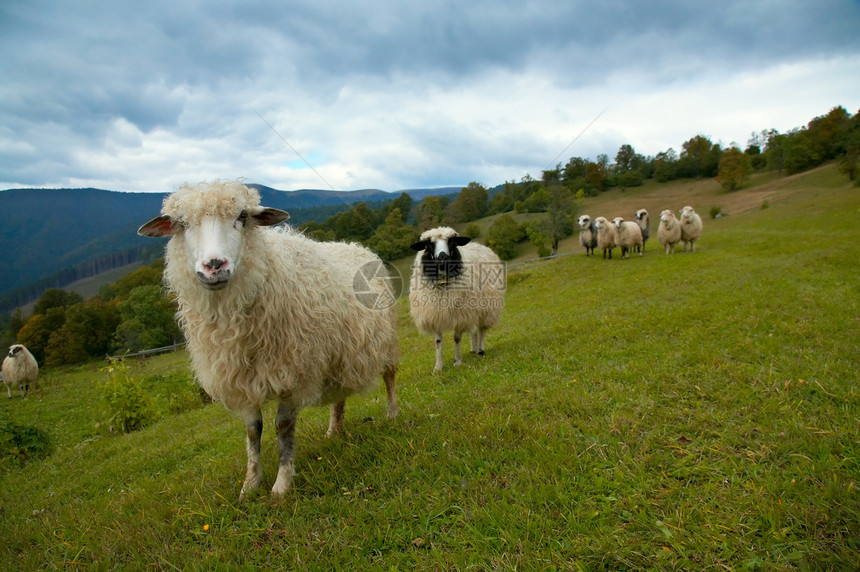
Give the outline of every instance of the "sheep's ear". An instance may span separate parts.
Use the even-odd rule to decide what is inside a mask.
[[[416,251],[422,251],[426,249],[430,241],[419,241],[412,244],[411,248]]]
[[[290,215],[285,211],[278,209],[266,207],[261,207],[259,211],[253,214],[253,218],[259,226],[272,226],[290,219]]]
[[[463,246],[467,244],[471,241],[470,237],[459,236],[455,236],[448,240],[455,246]]]
[[[160,215],[141,226],[138,230],[138,234],[142,236],[153,237],[162,237],[174,234],[172,220],[168,215]]]

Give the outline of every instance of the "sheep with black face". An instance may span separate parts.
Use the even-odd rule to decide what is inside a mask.
[[[583,215],[578,218],[578,224],[580,228],[580,243],[586,250],[587,256],[594,256],[594,250],[597,246],[597,229],[594,222],[589,215]]]
[[[461,236],[450,227],[439,227],[424,232],[412,247],[416,252],[410,289],[410,312],[419,331],[435,337],[436,360],[434,371],[443,369],[442,338],[444,332],[453,330],[455,346],[454,366],[462,364],[460,341],[464,332],[469,332],[472,352],[483,356],[486,332],[500,321],[506,289],[505,265],[491,249]]]
[[[640,252],[644,250],[645,244],[650,236],[650,219],[648,211],[645,209],[639,209],[635,215],[635,219],[641,230],[643,241]]]

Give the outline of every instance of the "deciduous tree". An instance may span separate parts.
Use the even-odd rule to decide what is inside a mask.
[[[740,188],[745,178],[752,171],[749,157],[743,153],[736,147],[731,147],[723,152],[719,163],[717,179],[724,190],[732,191]]]
[[[498,256],[503,260],[509,260],[515,256],[516,252],[516,246],[524,237],[525,233],[523,229],[510,214],[503,214],[495,221],[488,231],[488,246],[495,251]]]

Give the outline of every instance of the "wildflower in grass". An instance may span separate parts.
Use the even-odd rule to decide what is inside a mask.
[[[203,529],[204,531],[208,531],[210,527],[209,524],[204,524]]]

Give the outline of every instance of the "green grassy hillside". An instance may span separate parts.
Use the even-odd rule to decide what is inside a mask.
[[[452,368],[453,344],[446,338],[446,370],[433,375],[433,341],[417,333],[401,300],[400,418],[387,421],[382,389],[347,402],[347,435],[326,440],[327,409],[305,409],[298,423],[295,488],[279,503],[265,496],[240,504],[237,499],[246,466],[242,423],[219,405],[196,406],[187,384],[188,356],[179,352],[129,366],[153,396],[162,419],[145,429],[125,436],[111,431],[96,385],[106,377],[99,364],[47,373],[40,389],[26,398],[0,399],[0,418],[40,427],[52,437],[53,454],[20,467],[7,463],[0,474],[0,565],[5,569],[248,569],[273,566],[309,570],[493,569],[512,570],[647,569],[860,569],[860,194],[828,168],[797,177],[753,181],[747,189],[726,195],[709,182],[648,186],[586,200],[580,208],[593,216],[625,215],[645,206],[655,221],[660,210],[692,204],[705,216],[705,232],[695,254],[661,255],[654,238],[643,257],[610,261],[586,257],[569,241],[578,254],[512,269],[503,323],[488,336],[486,357],[466,356],[463,367]],[[272,406],[266,410],[263,449],[265,484],[271,487],[277,468]],[[716,204],[731,216],[711,221],[705,214]]]

